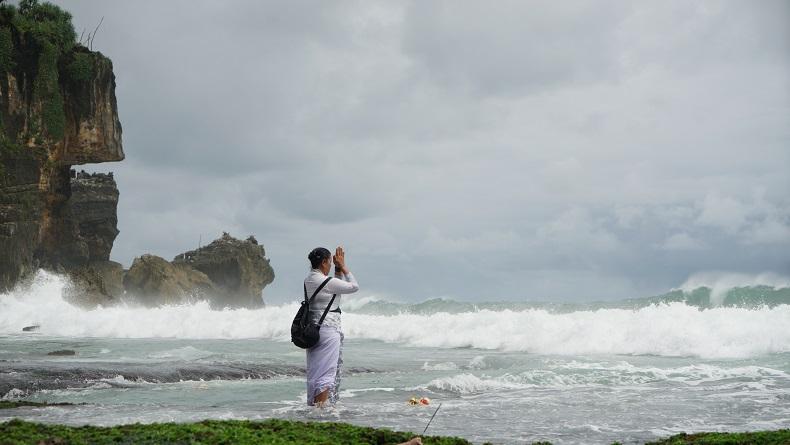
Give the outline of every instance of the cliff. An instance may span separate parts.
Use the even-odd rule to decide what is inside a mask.
[[[0,5],[0,162],[0,291],[7,289],[40,267],[63,271],[75,270],[95,262],[108,261],[113,240],[117,234],[115,210],[118,194],[112,177],[72,176],[72,165],[124,160],[115,92],[115,80],[110,59],[77,43],[70,15],[54,5],[25,0],[18,6]]]

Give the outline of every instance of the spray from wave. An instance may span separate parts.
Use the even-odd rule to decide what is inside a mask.
[[[686,295],[693,295],[701,290],[707,291],[709,304],[713,306],[730,305],[766,304],[771,305],[775,303],[790,304],[790,279],[771,273],[766,273],[755,275],[721,272],[705,272],[692,275],[679,289]]]
[[[298,304],[268,307],[262,310],[241,309],[231,310],[212,310],[208,302],[202,301],[189,304],[150,308],[128,305],[122,305],[85,310],[69,303],[62,298],[63,291],[68,284],[67,278],[44,271],[39,271],[28,289],[16,289],[8,294],[0,295],[0,334],[19,333],[25,325],[38,325],[40,333],[46,335],[74,337],[165,338],[255,338],[288,339],[291,320]]]
[[[706,358],[735,358],[790,352],[790,305],[783,301],[789,290],[785,287],[756,288],[758,293],[772,292],[773,305],[720,306],[703,309],[684,301],[674,301],[674,294],[654,302],[645,302],[627,307],[579,307],[574,310],[559,310],[522,303],[466,303],[449,300],[430,300],[419,305],[406,305],[372,299],[344,305],[343,328],[348,339],[370,339],[422,347],[454,348],[465,347],[554,355],[627,354],[673,356],[696,356]],[[87,310],[76,307],[63,300],[62,291],[67,283],[63,277],[40,271],[30,288],[0,295],[0,334],[20,334],[23,327],[34,324],[42,326],[38,335],[73,337],[110,337],[133,338],[167,337],[200,339],[213,338],[260,338],[288,342],[291,321],[298,303],[268,306],[263,309],[212,310],[206,302],[156,308],[117,306]]]

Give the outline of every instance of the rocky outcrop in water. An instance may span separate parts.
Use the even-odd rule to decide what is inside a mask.
[[[263,306],[262,292],[265,286],[271,283],[274,278],[274,272],[265,254],[264,246],[258,244],[257,240],[251,236],[243,241],[235,238],[224,232],[220,238],[203,247],[180,254],[174,258],[173,264],[182,265],[187,265],[207,275],[216,286],[217,290],[221,296],[220,304],[231,307],[239,307],[254,308]]]
[[[255,308],[263,306],[262,292],[265,286],[273,281],[274,273],[265,254],[264,248],[252,237],[243,241],[224,233],[222,237],[203,247],[178,255],[171,263],[155,255],[144,255],[135,259],[124,279],[124,285],[128,298],[134,298],[149,306],[180,303],[199,300],[208,300],[213,308]]]
[[[171,304],[178,304],[198,300],[211,298],[215,293],[215,287],[211,280],[204,274],[185,265],[173,264],[158,256],[146,254],[134,259],[133,264],[127,272],[123,281],[125,289],[131,297],[147,306],[157,306]]]
[[[93,261],[68,269],[70,283],[64,290],[64,298],[73,304],[87,308],[93,308],[99,305],[106,306],[115,304],[121,301],[124,291],[123,283],[124,273],[123,267],[120,263],[112,261]]]

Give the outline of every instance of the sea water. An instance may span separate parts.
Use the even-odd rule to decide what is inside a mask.
[[[640,443],[680,432],[765,430],[790,427],[790,286],[770,279],[725,289],[699,282],[659,297],[597,304],[473,303],[436,299],[412,305],[373,299],[349,299],[343,303],[344,363],[340,402],[334,408],[321,410],[305,406],[304,353],[289,342],[289,325],[298,304],[271,305],[259,310],[211,310],[205,302],[152,309],[126,305],[84,311],[62,300],[64,278],[40,271],[31,287],[0,295],[0,395],[3,399],[79,403],[71,405],[0,410],[0,422],[16,417],[39,422],[104,425],[144,422],[282,418],[299,420],[336,421],[421,433],[439,403],[441,407],[428,433],[461,436],[474,442],[519,443],[547,440],[556,443]],[[431,398],[430,406],[411,406],[406,402],[413,396]],[[74,356],[51,356],[49,351],[74,350]],[[36,332],[21,332],[28,325],[40,325]]]

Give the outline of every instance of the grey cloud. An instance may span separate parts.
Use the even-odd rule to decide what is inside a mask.
[[[616,76],[618,62],[614,46],[616,25],[629,7],[624,2],[617,7],[609,2],[542,2],[536,1],[464,2],[435,1],[431,2],[412,2],[407,12],[404,49],[438,85],[457,85],[474,93],[499,95],[533,93],[569,82],[585,82],[605,80]]]
[[[297,297],[308,251],[318,245],[346,245],[351,265],[367,293],[412,300],[435,296],[469,299],[561,299],[620,298],[664,292],[700,270],[730,270],[748,273],[789,271],[790,179],[788,70],[786,2],[612,2],[412,2],[64,2],[79,28],[92,28],[102,15],[106,17],[94,46],[113,58],[127,161],[98,166],[98,170],[114,170],[121,189],[119,235],[112,256],[128,265],[133,256],[149,251],[169,257],[227,231],[239,236],[254,234],[265,245],[278,278],[265,292],[271,302]]]

